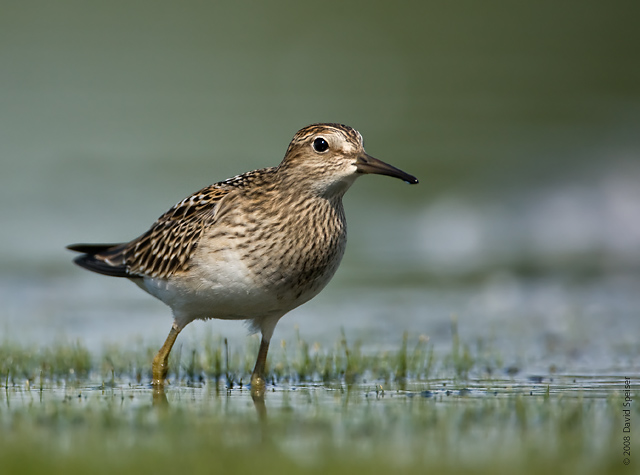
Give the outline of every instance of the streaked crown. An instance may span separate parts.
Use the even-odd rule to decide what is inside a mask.
[[[297,182],[306,182],[311,188],[322,193],[341,194],[351,185],[357,176],[367,173],[388,175],[396,177],[413,184],[418,182],[416,178],[400,170],[370,156],[364,151],[363,140],[359,132],[348,126],[335,123],[322,123],[310,125],[300,130],[295,134],[277,171],[283,176],[293,179]]]

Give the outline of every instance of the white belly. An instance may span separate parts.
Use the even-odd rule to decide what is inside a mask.
[[[181,327],[196,319],[254,319],[254,326],[260,326],[259,322],[265,319],[278,319],[287,312],[313,298],[326,284],[331,276],[323,283],[300,294],[286,291],[278,291],[262,282],[252,273],[233,250],[217,253],[215,260],[208,259],[200,261],[196,260],[188,273],[175,275],[167,279],[142,278],[134,280],[140,287],[172,308],[176,321]]]
[[[341,207],[321,200],[318,205],[326,207],[317,213],[323,220],[311,219],[306,222],[293,221],[289,223],[286,216],[279,217],[273,224],[274,233],[261,235],[263,228],[252,230],[248,228],[240,211],[224,215],[224,219],[204,234],[189,261],[189,268],[163,279],[144,277],[135,281],[139,286],[171,307],[177,324],[182,327],[195,319],[251,319],[255,328],[272,328],[281,316],[317,295],[332,278],[341,260],[346,242],[346,231]],[[265,216],[265,222],[274,217]]]

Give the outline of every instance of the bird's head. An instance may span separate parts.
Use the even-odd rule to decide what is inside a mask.
[[[392,176],[411,184],[419,183],[416,178],[384,162],[372,157],[364,151],[362,135],[353,128],[339,124],[322,123],[310,125],[298,131],[293,138],[279,167],[279,172],[296,181],[304,182],[313,190],[325,195],[342,195],[355,180],[359,176],[363,174],[378,174]]]

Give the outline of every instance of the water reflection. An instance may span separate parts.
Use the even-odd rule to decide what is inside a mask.
[[[151,405],[158,410],[165,411],[175,404],[180,405],[180,402],[170,403],[168,397],[168,393],[181,390],[181,387],[168,387],[165,385],[151,385]],[[266,430],[267,416],[266,391],[258,392],[252,391],[250,387],[249,391],[256,413],[257,419],[261,424],[261,430]],[[238,397],[230,395],[235,391],[228,388],[224,393],[219,392],[216,386],[215,397],[220,398]],[[9,403],[9,398],[7,398],[7,406]],[[264,439],[265,435],[263,432],[262,436]],[[202,388],[199,388],[200,392],[202,392]]]

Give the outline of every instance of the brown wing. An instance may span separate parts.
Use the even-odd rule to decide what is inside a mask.
[[[123,277],[152,277],[165,278],[176,272],[186,269],[190,257],[193,253],[206,226],[213,221],[217,205],[235,187],[223,186],[228,182],[223,182],[203,189],[180,202],[160,217],[147,232],[130,242],[121,244],[103,244],[97,245],[79,244],[68,246],[69,249],[84,253],[75,259],[75,263],[89,270],[107,275]]]
[[[73,261],[88,270],[111,276],[126,277],[150,277],[165,278],[175,273],[187,269],[189,260],[197,246],[205,228],[214,222],[218,207],[225,196],[234,191],[268,182],[277,169],[272,167],[246,173],[209,186],[183,200],[161,216],[147,232],[130,242],[119,244],[76,244],[67,247],[82,254]]]
[[[121,251],[124,258],[124,262],[130,274],[154,277],[166,277],[174,273],[185,269],[189,258],[195,249],[206,226],[213,221],[216,207],[220,200],[229,193],[230,189],[209,187],[193,195],[179,203],[161,216],[145,234],[127,244]]]

